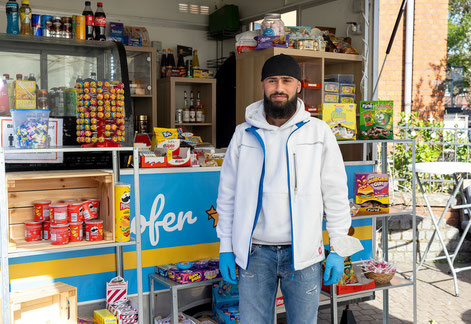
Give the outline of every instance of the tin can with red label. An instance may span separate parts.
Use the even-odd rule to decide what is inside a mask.
[[[93,203],[91,201],[87,200],[82,202],[83,210],[83,220],[86,221],[87,221],[96,217],[97,216],[94,216],[92,211],[93,207]]]
[[[50,221],[47,221],[43,222],[43,239],[46,240],[50,240]]]
[[[58,204],[51,204],[50,207],[50,217],[51,225],[65,224],[69,223],[67,222],[67,218],[68,210],[67,212],[68,205],[64,203],[60,203]]]
[[[78,222],[82,222],[83,220],[83,203],[78,201],[68,202],[68,208],[67,206],[68,214],[68,222],[71,223]]]
[[[70,242],[78,242],[83,240],[83,227],[82,222],[71,222],[73,223],[69,223],[69,228],[70,232],[69,239]]]
[[[49,208],[51,201],[49,200],[45,200],[43,201],[33,201],[34,209],[34,220],[40,222],[44,221],[49,220],[50,215]]]
[[[91,209],[92,214],[93,218],[97,218],[99,217],[100,199],[92,198],[94,199],[90,199],[87,201],[91,202],[93,207]]]
[[[91,220],[85,222],[86,230],[85,239],[88,241],[99,241],[103,240],[103,220]]]
[[[64,245],[69,243],[69,224],[65,223],[67,224],[50,225],[51,239],[51,243],[54,245]]]
[[[33,222],[25,222],[25,240],[29,242],[32,241],[40,241],[42,238],[41,232],[42,230],[42,222],[37,222],[31,221]]]

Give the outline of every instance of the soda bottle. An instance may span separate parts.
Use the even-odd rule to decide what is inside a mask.
[[[7,33],[10,34],[18,34],[20,33],[19,29],[19,25],[18,14],[19,8],[18,3],[14,0],[9,0],[6,4],[7,26]]]
[[[177,63],[177,67],[180,71],[180,77],[185,77],[186,75],[186,69],[184,61],[183,53],[183,49],[180,49],[178,55]]]
[[[168,50],[166,66],[167,68],[166,75],[170,77],[171,75],[172,77],[172,68],[173,70],[176,66],[175,65],[175,61],[173,53],[173,49],[169,48]]]
[[[104,41],[106,40],[106,16],[103,9],[103,3],[98,1],[97,5],[97,9],[95,15],[95,40]]]
[[[86,36],[85,40],[94,40],[94,35],[93,37],[94,29],[94,19],[95,21],[94,15],[91,8],[91,2],[89,1],[85,1],[85,7],[83,12],[82,15],[85,16]]]
[[[21,28],[20,34],[25,35],[32,35],[31,18],[32,20],[32,11],[29,5],[29,0],[22,0],[22,5],[19,10],[20,14],[20,18]]]
[[[162,78],[166,77],[166,70],[167,58],[166,51],[167,50],[163,49],[161,58],[160,67],[161,76]]]

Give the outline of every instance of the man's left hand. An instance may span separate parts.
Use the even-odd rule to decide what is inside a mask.
[[[344,258],[338,255],[337,253],[331,252],[326,259],[324,277],[324,285],[326,286],[330,285],[335,284],[340,280],[344,271]]]

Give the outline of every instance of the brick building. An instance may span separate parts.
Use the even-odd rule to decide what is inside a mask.
[[[415,0],[414,19],[414,33],[412,91],[412,111],[419,111],[421,116],[428,118],[431,113],[436,117],[443,117],[445,109],[443,82],[446,76],[447,35],[448,29],[448,0],[436,0],[432,1],[422,0]],[[386,62],[378,88],[378,99],[394,100],[395,114],[394,119],[396,123],[399,119],[399,113],[404,110],[404,78],[406,19],[407,9],[397,32],[394,44]],[[381,67],[389,40],[402,0],[380,1],[379,59],[378,66]]]

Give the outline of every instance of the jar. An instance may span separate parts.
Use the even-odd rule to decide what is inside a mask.
[[[263,34],[263,36],[283,36],[284,34],[284,24],[282,20],[281,19],[281,14],[274,13],[270,13],[265,16],[263,21],[261,25],[261,29]]]
[[[146,115],[139,115],[135,117],[135,129],[139,134],[143,134],[147,133],[148,125],[148,116]]]

